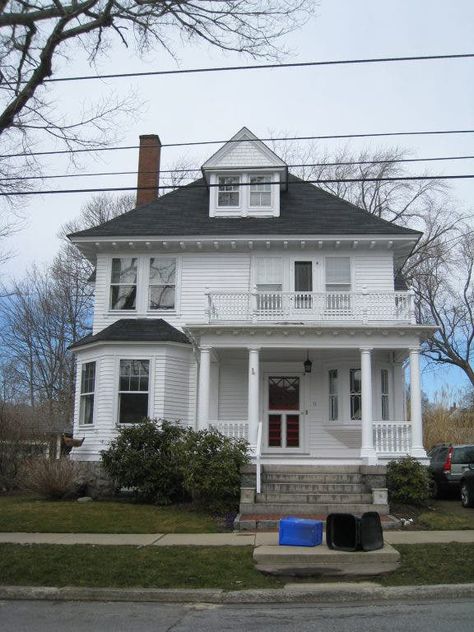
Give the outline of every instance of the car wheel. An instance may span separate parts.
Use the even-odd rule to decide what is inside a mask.
[[[461,503],[463,507],[474,507],[474,495],[469,490],[468,486],[464,481],[461,485]]]

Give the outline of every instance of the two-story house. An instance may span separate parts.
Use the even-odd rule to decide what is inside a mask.
[[[257,492],[263,501],[260,474],[286,468],[298,472],[353,472],[408,454],[423,460],[419,343],[434,330],[416,323],[412,293],[401,285],[397,273],[421,235],[417,231],[389,223],[289,173],[286,164],[245,127],[202,165],[202,178],[163,196],[156,197],[160,144],[157,136],[141,137],[137,208],[104,224],[69,236],[83,254],[96,265],[93,333],[76,344],[77,380],[74,433],[86,439],[74,458],[94,462],[121,426],[145,417],[174,420],[199,428],[213,427],[229,436],[247,438],[258,473]],[[405,366],[410,368],[410,411],[406,411]],[[354,493],[359,479],[353,477]]]

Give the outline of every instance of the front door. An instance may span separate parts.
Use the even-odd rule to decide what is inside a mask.
[[[300,375],[268,375],[267,379],[265,415],[266,420],[267,448],[271,450],[283,449],[288,450],[296,450],[302,448],[302,426],[301,422],[302,412],[300,408],[302,400],[301,388],[302,380]]]

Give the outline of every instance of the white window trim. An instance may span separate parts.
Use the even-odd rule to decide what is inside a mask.
[[[151,419],[155,418],[154,411],[154,399],[155,397],[154,386],[156,370],[154,359],[154,357],[146,353],[141,353],[137,351],[130,353],[120,353],[115,359],[115,418],[114,423],[117,428],[128,427],[132,426],[140,422],[124,423],[120,422],[120,375],[120,360],[148,360],[149,362],[148,404],[147,417]],[[145,391],[138,391],[142,393]]]
[[[335,367],[327,369],[327,398],[328,422],[337,424],[340,420],[341,415],[340,404],[340,383],[341,371],[339,367]],[[336,371],[336,386],[334,394],[330,392],[330,371]],[[333,419],[331,419],[331,398],[335,398],[336,402],[337,416]]]
[[[348,284],[327,283],[327,259],[340,258],[348,258],[350,265],[350,290],[341,290],[341,292],[353,292],[355,287],[354,262],[354,258],[348,254],[342,253],[340,254],[332,254],[324,256],[324,265],[322,283],[323,281],[323,291],[326,292],[327,285],[346,285]]]
[[[242,208],[243,188],[245,188],[241,186],[243,183],[243,176],[238,173],[229,173],[223,174],[221,173],[216,175],[216,182],[217,186],[213,187],[216,191],[215,196],[215,203],[216,209],[222,210],[223,209],[238,210]],[[227,178],[238,178],[237,192],[239,196],[239,205],[220,205],[219,202],[220,182],[220,178]]]
[[[274,203],[274,185],[272,184],[269,185],[270,190],[263,192],[255,191],[252,193],[257,193],[261,195],[263,193],[270,193],[270,204],[266,205],[252,205],[251,202],[252,187],[251,180],[252,177],[264,177],[266,182],[274,182],[274,175],[270,173],[249,173],[247,177],[248,177],[248,205],[249,209],[256,210],[262,209],[267,210],[273,209]]]
[[[377,404],[376,408],[378,420],[389,422],[394,420],[394,375],[393,366],[386,363],[380,363],[375,366],[377,373],[377,380],[376,384],[377,388]],[[388,372],[388,411],[389,415],[387,420],[382,420],[382,384],[381,371],[386,369]]]
[[[79,366],[79,378],[78,376],[79,387],[78,419],[78,425],[81,429],[86,428],[92,428],[95,426],[96,404],[97,381],[98,373],[98,362],[95,360],[84,360]],[[82,371],[85,364],[95,363],[94,382],[94,391],[85,393],[82,392]],[[83,397],[87,395],[93,395],[92,419],[92,423],[83,423]]]

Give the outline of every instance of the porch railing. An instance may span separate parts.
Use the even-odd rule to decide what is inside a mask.
[[[374,422],[373,426],[374,434],[374,446],[377,454],[394,456],[392,455],[403,456],[409,454],[411,446],[411,424],[406,422],[391,422],[386,421],[382,422]]]
[[[214,428],[220,432],[227,437],[239,439],[244,439],[248,441],[248,421],[214,421],[210,422],[210,426]]]
[[[412,292],[274,292],[251,292],[219,291],[217,292],[207,292],[209,322],[223,322],[227,321],[240,322],[303,321],[333,322],[338,321],[358,321],[365,323],[377,321],[416,323]]]

